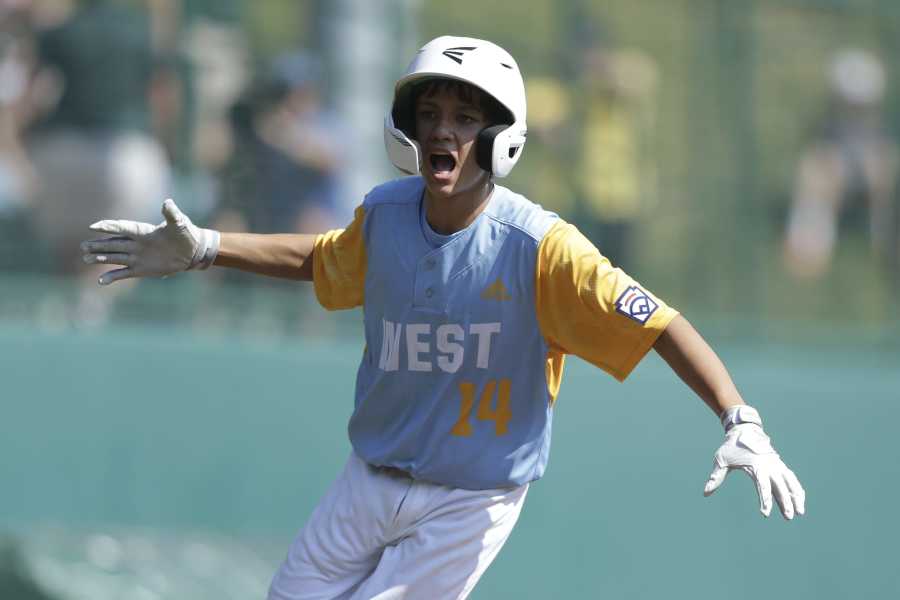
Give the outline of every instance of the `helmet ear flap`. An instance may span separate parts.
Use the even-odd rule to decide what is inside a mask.
[[[395,125],[389,112],[384,121],[384,142],[389,157],[393,164],[401,171],[409,175],[414,175],[420,172],[421,149],[418,143]]]
[[[494,142],[497,136],[510,126],[501,124],[488,127],[480,131],[477,137],[476,146],[476,163],[482,169],[493,174],[493,166]]]
[[[393,121],[394,127],[400,130],[410,138],[414,140],[415,134],[415,122],[412,116],[413,109],[412,100],[409,96],[409,91],[406,91],[395,103],[391,113]]]

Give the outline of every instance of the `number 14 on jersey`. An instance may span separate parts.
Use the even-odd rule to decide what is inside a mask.
[[[497,437],[508,433],[508,423],[512,416],[510,406],[511,379],[501,379],[499,383],[495,380],[488,380],[481,392],[475,417],[482,421],[494,421],[494,430]],[[460,415],[458,420],[451,431],[452,435],[466,437],[473,435],[474,426],[470,419],[476,397],[476,385],[470,382],[461,382],[459,386],[460,396]],[[496,394],[496,406],[493,404]]]

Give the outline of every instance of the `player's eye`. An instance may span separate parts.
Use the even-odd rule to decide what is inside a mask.
[[[429,121],[435,119],[436,115],[435,111],[426,109],[418,111],[418,115],[420,119]]]

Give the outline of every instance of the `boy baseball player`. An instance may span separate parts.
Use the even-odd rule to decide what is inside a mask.
[[[353,451],[343,470],[292,545],[269,589],[270,599],[465,599],[506,540],[520,513],[529,484],[542,476],[548,460],[552,415],[566,354],[576,354],[622,381],[652,347],[720,418],[726,433],[704,493],[712,494],[732,468],[746,471],[756,483],[762,513],[768,517],[775,497],[785,519],[804,512],[804,489],[773,448],[756,410],[744,404],[722,362],[684,318],[607,260],[572,225],[494,182],[512,171],[526,142],[526,105],[523,81],[514,58],[493,43],[470,38],[440,37],[423,46],[396,85],[392,107],[385,120],[385,142],[390,160],[410,176],[375,187],[365,198],[348,228],[317,235],[262,235],[223,233],[196,227],[169,199],[161,207],[165,220],[158,225],[125,221],[100,221],[91,228],[112,236],[83,243],[85,262],[124,266],[101,275],[100,285],[131,277],[158,277],[215,264],[271,276],[312,281],[319,301],[328,310],[364,307],[365,348],[357,376],[355,406],[348,428]]]

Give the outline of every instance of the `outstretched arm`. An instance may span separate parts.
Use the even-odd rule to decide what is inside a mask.
[[[239,233],[221,233],[219,250],[213,265],[233,268],[267,276],[306,281],[311,281],[313,277],[313,262],[312,257],[315,241],[317,236],[313,234],[261,234]]]
[[[103,220],[92,225],[91,229],[109,236],[82,243],[83,260],[90,264],[120,265],[122,267],[105,272],[98,280],[102,286],[123,279],[138,277],[164,277],[181,271],[208,268],[211,264],[239,269],[263,275],[300,280],[312,280],[312,256],[316,235],[278,234],[268,235],[220,232],[197,227],[178,208],[172,200],[166,200],[162,205],[163,222],[158,225],[124,220]]]
[[[665,330],[661,333],[654,345],[654,349],[669,365],[672,369],[711,409],[718,416],[731,407],[744,404],[741,397],[723,363],[706,342],[685,318],[679,315],[675,317]]]
[[[710,495],[721,485],[731,470],[740,469],[747,473],[756,484],[762,514],[767,516],[771,513],[773,493],[786,520],[805,513],[805,491],[796,476],[783,462],[763,430],[759,413],[752,407],[745,405],[730,376],[720,359],[688,321],[679,315],[668,326],[654,344],[654,348],[673,370],[719,417],[725,429],[725,440],[715,454],[713,470],[704,488],[704,495]]]

